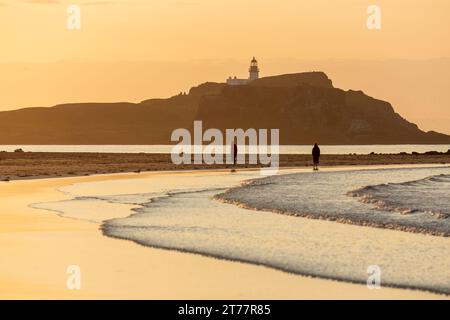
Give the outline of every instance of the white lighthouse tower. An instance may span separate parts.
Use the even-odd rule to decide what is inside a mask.
[[[249,74],[249,78],[245,79],[241,79],[236,77],[237,76],[231,77],[229,77],[226,82],[229,85],[245,85],[254,80],[258,79],[259,77],[259,71],[258,62],[254,56],[250,63]]]
[[[257,60],[253,56],[249,70],[249,81],[251,81],[255,80],[259,78],[259,69]]]

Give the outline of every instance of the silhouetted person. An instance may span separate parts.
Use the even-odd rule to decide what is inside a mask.
[[[236,165],[237,161],[238,148],[236,143],[234,143],[233,146],[233,155],[234,165]]]
[[[314,165],[313,170],[318,170],[319,161],[320,155],[320,149],[317,143],[315,143],[313,148],[312,151],[313,163]]]

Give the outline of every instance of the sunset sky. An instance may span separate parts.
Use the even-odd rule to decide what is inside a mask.
[[[334,60],[357,61],[383,61],[387,60],[424,61],[450,57],[450,1],[446,0],[192,0],[89,0],[85,1],[31,0],[0,0],[0,65],[3,71],[0,75],[0,84],[8,89],[0,99],[0,110],[29,106],[48,105],[76,100],[102,101],[119,99],[131,101],[158,96],[167,96],[187,89],[198,82],[221,81],[229,75],[245,76],[247,61],[255,55],[266,64],[265,74],[304,71],[296,69],[288,70],[288,61],[327,61]],[[450,119],[450,97],[446,102],[438,101],[439,106],[423,114],[416,106],[400,105],[400,111],[430,130],[434,120]],[[367,7],[372,4],[379,5],[382,11],[382,30],[368,30],[366,26]],[[67,8],[71,3],[81,6],[81,30],[66,29]],[[134,79],[133,90],[110,83],[109,91],[111,95],[107,97],[105,82],[116,77],[120,68],[120,77],[127,77],[129,69]],[[83,87],[84,69],[101,70],[101,74],[90,77],[93,86],[102,87],[97,91]],[[350,84],[354,79],[341,72],[334,75],[335,84]],[[450,69],[444,73],[422,81],[449,81]],[[36,82],[46,72],[43,63],[54,77],[45,78],[46,90]],[[62,94],[54,91],[61,86],[63,81],[75,91]],[[166,73],[162,67],[149,78],[146,72],[157,64],[168,67]],[[379,93],[376,87],[362,87],[355,81],[351,87],[369,90],[368,94]],[[380,98],[402,101],[406,98],[387,95]],[[172,81],[178,70],[190,73]],[[439,130],[449,132],[443,123],[438,125]],[[70,70],[70,77],[62,78]],[[116,70],[114,63],[122,64]],[[147,64],[140,69],[139,63]],[[201,61],[202,69],[196,67]],[[125,69],[124,64],[133,66]]]
[[[188,59],[211,58],[217,59],[240,58],[254,54],[268,58],[292,57],[309,59],[350,58],[380,59],[393,58],[424,59],[450,56],[449,26],[450,1],[446,0],[280,0],[97,0],[78,1],[38,0],[0,0],[0,34],[3,44],[0,56],[0,61],[20,61],[91,60],[131,60]],[[69,4],[79,4],[82,10],[82,26],[80,31],[70,31],[66,29],[66,9]],[[378,4],[382,10],[382,30],[372,32],[366,28],[366,8],[372,4]]]

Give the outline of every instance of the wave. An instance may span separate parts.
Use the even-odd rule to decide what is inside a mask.
[[[368,186],[347,192],[348,196],[359,198],[360,202],[374,205],[375,209],[386,211],[397,212],[401,214],[409,214],[424,213],[439,219],[448,219],[450,216],[450,175],[441,174],[417,180],[398,183],[391,183]]]
[[[449,205],[450,201],[450,179],[449,168],[419,169],[396,169],[362,170],[339,172],[324,172],[282,175],[251,181],[239,187],[229,189],[224,193],[216,196],[217,200],[250,209],[303,217],[315,219],[321,219],[344,223],[383,228],[448,237],[450,233]],[[385,183],[391,179],[392,183]]]
[[[158,199],[133,210],[133,214],[125,218],[113,219],[104,222],[101,227],[104,234],[110,237],[131,241],[149,247],[192,253],[226,260],[237,261],[266,266],[291,273],[357,283],[365,283],[367,279],[366,267],[373,264],[379,265],[383,271],[383,284],[387,286],[419,289],[442,293],[450,294],[450,276],[448,266],[448,239],[441,237],[426,237],[404,232],[394,235],[372,228],[349,228],[342,224],[334,224],[324,225],[312,220],[299,219],[291,216],[243,209],[211,200],[222,190],[189,192],[173,192],[170,196]]]

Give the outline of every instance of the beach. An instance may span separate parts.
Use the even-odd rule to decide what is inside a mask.
[[[232,169],[234,165],[220,164],[207,165],[203,164],[189,164],[175,165],[171,160],[170,154],[132,153],[99,153],[77,152],[0,152],[0,181],[41,178],[68,177],[96,174],[153,171],[213,169]],[[368,154],[322,154],[321,159],[321,166],[345,166],[411,164],[441,164],[450,163],[450,152],[428,152],[426,153]],[[287,168],[295,167],[306,168],[313,166],[311,156],[306,154],[280,154],[280,167]],[[257,168],[262,165],[250,165],[247,160],[245,165],[238,165],[237,168]]]
[[[206,189],[237,187],[243,180],[259,178],[259,171],[241,170],[235,176],[228,170],[206,170],[202,171],[172,171],[108,174],[77,177],[12,181],[0,183],[0,243],[2,255],[0,266],[0,298],[5,299],[216,299],[440,299],[448,299],[448,295],[421,290],[402,289],[387,287],[371,290],[364,284],[313,277],[287,272],[260,264],[232,261],[205,254],[195,254],[175,249],[165,250],[109,236],[102,226],[104,222],[129,217],[133,210],[139,207],[134,199],[99,201],[94,198],[120,194],[140,195],[144,190],[158,195],[182,187],[182,192],[195,192]],[[425,246],[428,240],[443,245],[448,244],[448,238],[373,228],[295,217],[306,229],[323,231],[337,229],[341,232],[353,234],[367,231],[375,238],[388,237],[387,241],[400,237],[400,241],[419,239]],[[71,264],[81,267],[81,290],[68,290],[66,286],[67,277],[66,270]],[[93,214],[88,218],[80,210],[80,202],[73,201],[76,197],[95,202],[91,210]],[[223,205],[231,212],[243,209],[250,217],[253,211],[218,202],[208,196],[203,198],[221,210]],[[295,169],[295,173],[307,172],[311,169]],[[62,208],[68,212],[56,212],[62,200]],[[348,166],[328,170],[349,170]],[[271,220],[274,213],[266,213]]]

